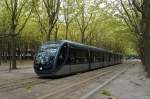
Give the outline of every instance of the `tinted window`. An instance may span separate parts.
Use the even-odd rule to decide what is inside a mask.
[[[102,52],[95,52],[95,56],[96,58],[95,62],[102,62],[103,60],[103,56]]]
[[[95,57],[94,52],[91,51],[90,54],[90,61],[93,63],[95,61]]]
[[[74,48],[69,48],[69,55],[68,59],[67,64],[75,64],[76,62],[75,58],[76,56],[76,52]]]
[[[54,59],[56,55],[57,51],[59,47],[59,45],[57,44],[46,44],[42,45],[38,51],[38,52],[35,59],[37,64],[38,63],[44,64],[48,63],[52,64],[54,61]]]
[[[58,58],[58,65],[65,64],[66,64],[65,61],[66,63],[67,53],[68,50],[66,45],[65,45],[61,48]]]
[[[68,61],[67,64],[81,64],[89,62],[88,61],[88,51],[83,49],[70,48],[69,53]]]
[[[87,50],[77,49],[76,52],[76,63],[82,64],[83,63],[87,63],[88,61],[88,51]]]
[[[50,54],[51,56],[55,56],[56,53],[58,49],[59,45],[60,44],[46,44],[42,46],[41,47],[38,52],[38,53],[47,52],[47,54]]]

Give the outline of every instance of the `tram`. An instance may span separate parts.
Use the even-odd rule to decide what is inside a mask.
[[[115,53],[99,48],[78,43],[66,40],[60,40],[58,41],[50,41],[42,45],[37,52],[34,59],[34,70],[37,75],[41,77],[50,77],[63,76],[76,73],[88,71],[96,69],[113,65],[122,63],[122,61],[123,55]]]

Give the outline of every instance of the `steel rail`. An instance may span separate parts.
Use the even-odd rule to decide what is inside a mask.
[[[90,81],[99,77],[109,73],[113,71],[111,69],[110,71],[106,71],[102,73],[99,73],[98,75],[90,77],[90,78],[85,79],[82,81],[72,84],[69,86],[65,86],[61,88],[58,90],[56,90],[51,93],[49,93],[45,95],[35,98],[36,99],[50,99],[47,97],[50,97],[65,91],[66,90],[70,89],[77,86],[88,82],[89,81]]]
[[[119,72],[109,79],[95,88],[96,89],[91,90],[91,91],[80,98],[78,99],[87,99],[95,93],[102,89],[102,88],[108,84],[113,80],[115,79],[123,73],[126,71],[124,70],[120,72]]]

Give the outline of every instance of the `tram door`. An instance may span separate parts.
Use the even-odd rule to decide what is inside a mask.
[[[61,48],[58,58],[58,66],[63,65],[65,65],[66,64],[67,54],[68,49],[66,45],[65,45]]]
[[[60,51],[58,58],[57,66],[61,66],[60,74],[68,74],[70,71],[70,65],[66,63],[68,63],[69,49],[67,45],[67,44],[63,46]]]

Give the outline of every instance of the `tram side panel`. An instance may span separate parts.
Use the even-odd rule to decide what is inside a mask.
[[[87,71],[89,70],[89,54],[87,49],[79,48],[77,48],[73,47],[75,48],[70,47],[69,49],[69,53],[66,63],[62,65],[58,72],[56,72],[57,75],[61,75],[72,74],[80,72]],[[58,66],[62,64],[62,61],[61,64],[57,64]],[[57,60],[59,61],[61,60]],[[59,63],[61,62],[57,62]]]
[[[73,73],[87,71],[89,70],[89,56],[88,49],[81,49],[75,48],[71,48],[70,51],[71,65],[70,64],[71,68],[71,71],[69,72]]]

